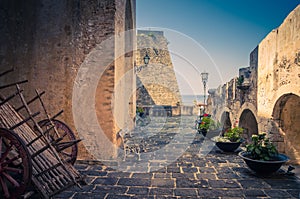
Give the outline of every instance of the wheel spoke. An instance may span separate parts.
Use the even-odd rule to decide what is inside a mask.
[[[63,151],[59,152],[63,155],[70,157],[73,155],[70,153],[64,152],[66,151]]]
[[[72,131],[67,125],[62,122],[58,120],[54,120],[50,121],[48,120],[44,120],[39,122],[43,127],[45,129],[50,128],[48,127],[55,126],[47,136],[52,143],[56,150],[61,156],[61,158],[68,162],[72,164],[76,161],[77,151],[78,151],[77,144],[79,142]]]
[[[4,172],[1,174],[7,178],[7,180],[8,180],[16,187],[20,187],[20,185],[15,179],[5,172]]]
[[[6,160],[1,164],[6,165],[7,165],[20,158],[20,154],[17,154],[19,155],[14,157],[14,158],[7,160]]]
[[[0,162],[4,162],[3,161],[7,156],[13,145],[11,144],[10,146],[6,148],[6,150],[3,154],[3,155],[0,160]]]
[[[10,167],[5,167],[2,169],[9,171],[16,172],[14,173],[19,173],[19,174],[23,172],[23,170],[21,169]]]
[[[2,141],[2,136],[0,139],[0,159],[2,156],[2,152],[1,154],[3,139]]]
[[[58,152],[65,150],[69,149],[67,148],[72,148],[73,146],[77,146],[75,145],[81,140],[73,140],[71,141],[59,143],[57,145]]]
[[[32,166],[31,162],[30,155],[22,138],[18,136],[15,132],[5,129],[0,129],[0,152],[2,153],[0,159],[0,163],[1,167],[0,172],[0,197],[7,198],[20,198],[26,189],[29,184],[31,180],[32,170]]]
[[[8,188],[1,175],[0,177],[0,182],[2,189],[4,193],[4,196],[7,198],[11,197],[10,196],[8,189]]]

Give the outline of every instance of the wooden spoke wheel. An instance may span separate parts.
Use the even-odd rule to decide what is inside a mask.
[[[78,151],[77,143],[79,142],[70,128],[64,123],[58,120],[51,120],[51,123],[50,121],[46,119],[39,122],[39,124],[44,131],[45,132],[48,128],[49,132],[47,133],[48,139],[49,137],[50,142],[52,142],[54,147],[61,157],[64,160],[69,163],[74,164],[76,160]]]
[[[32,166],[31,162],[30,155],[23,141],[17,134],[12,131],[6,129],[0,128],[0,198],[19,198],[24,192],[26,188],[29,184],[31,180],[32,170]]]

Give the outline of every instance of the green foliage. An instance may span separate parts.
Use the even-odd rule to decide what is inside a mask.
[[[247,150],[250,154],[252,159],[259,160],[273,160],[278,154],[278,152],[276,148],[270,141],[266,136],[266,133],[260,133],[257,135],[252,135],[252,143],[246,146]]]
[[[148,33],[148,36],[154,38],[152,39],[156,39],[155,35],[152,33]]]
[[[212,120],[210,116],[205,116],[207,117],[203,117],[201,121],[201,123],[199,127],[201,128],[199,129],[206,129],[206,130],[210,129],[210,126],[213,125],[214,121]]]
[[[242,75],[237,78],[237,83],[238,85],[242,85],[244,81],[244,76]]]
[[[237,142],[241,141],[241,137],[243,133],[243,131],[244,129],[240,127],[235,127],[230,129],[229,129],[225,132],[224,137],[231,141],[232,142]]]
[[[137,107],[136,112],[139,113],[144,113],[144,109],[141,107]]]
[[[244,129],[240,127],[235,127],[230,129],[229,129],[225,132],[224,136],[217,136],[211,139],[214,141],[217,142],[238,142],[242,141],[242,137],[241,137],[243,133],[243,131]]]

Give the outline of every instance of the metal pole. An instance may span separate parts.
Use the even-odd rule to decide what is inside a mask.
[[[203,113],[205,113],[206,101],[206,81],[203,82],[204,88],[204,106]]]

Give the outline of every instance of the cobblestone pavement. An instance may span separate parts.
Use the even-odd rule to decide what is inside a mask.
[[[65,198],[104,198],[108,199],[117,198],[153,198],[157,199],[164,198],[299,198],[300,190],[300,181],[298,177],[294,175],[288,175],[285,171],[286,165],[278,172],[270,176],[265,177],[257,175],[248,169],[242,159],[237,156],[237,153],[226,153],[222,152],[215,147],[213,142],[199,134],[193,128],[195,118],[189,117],[183,118],[172,118],[166,119],[162,118],[163,122],[160,122],[156,119],[152,118],[153,121],[148,125],[139,129],[131,135],[131,138],[142,136],[143,146],[140,158],[134,153],[130,153],[124,161],[121,150],[119,159],[108,161],[77,161],[76,166],[80,173],[86,176],[87,185],[82,185],[81,188],[74,186],[55,196],[56,199]]]

